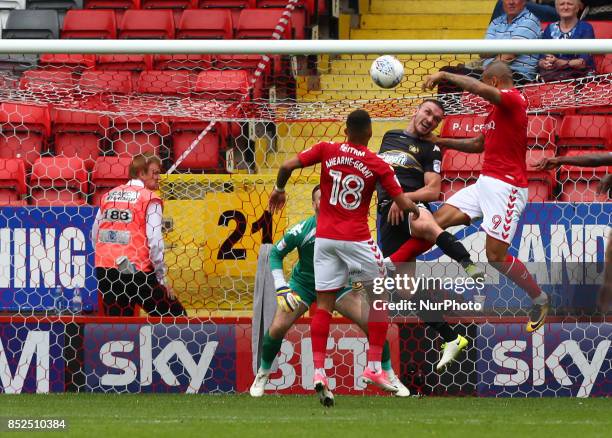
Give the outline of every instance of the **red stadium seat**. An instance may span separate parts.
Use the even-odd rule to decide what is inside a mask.
[[[133,91],[133,74],[128,71],[113,71],[109,70],[101,71],[97,71],[96,70],[83,72],[79,83],[79,87],[84,90],[96,93],[107,93],[128,94]]]
[[[607,74],[612,73],[612,55],[608,54],[604,55],[594,55],[595,69],[597,74]]]
[[[204,54],[160,54],[156,55],[153,55],[153,70],[180,70],[184,69],[189,71],[208,69],[212,67],[213,63],[212,56]]]
[[[139,71],[151,69],[152,61],[151,55],[138,55],[132,54],[128,55],[114,54],[110,54],[106,55],[98,55],[96,61],[96,68],[99,70],[120,70]]]
[[[193,78],[193,73],[184,70],[178,71],[169,71],[149,70],[141,73],[137,83],[137,92],[141,93],[158,94],[181,96],[187,96],[191,93]]]
[[[80,71],[89,68],[93,68],[95,64],[95,55],[91,54],[82,55],[78,54],[41,54],[39,61],[39,67],[44,68],[46,67],[55,71],[63,69],[71,72]]]
[[[575,92],[573,83],[546,83],[548,84],[528,85],[523,88],[523,94],[527,100],[528,104],[530,110],[534,111],[538,109],[544,109],[548,112],[552,112],[558,114],[562,114],[566,112],[568,108],[573,109],[576,105]]]
[[[482,168],[482,154],[469,154],[460,152],[453,150],[448,150],[444,152],[442,163],[442,177],[443,175],[442,190],[443,196],[445,200],[458,191],[465,187],[474,183],[477,179]]]
[[[256,7],[256,0],[199,0],[197,3],[197,7],[201,9],[202,8],[252,8]]]
[[[226,125],[223,123],[217,123],[201,140],[195,148],[177,167],[179,169],[202,170],[219,170],[223,168],[221,154],[226,148]],[[172,123],[172,134],[173,154],[175,161],[188,149],[201,132],[208,126],[209,122],[181,120]]]
[[[52,98],[60,98],[72,95],[76,84],[73,76],[70,71],[60,70],[29,70],[24,72],[20,80],[20,88],[34,94],[39,93],[43,94],[47,99]]]
[[[99,205],[101,197],[110,189],[119,185],[126,183],[129,179],[129,173],[128,175],[129,166],[132,160],[130,157],[104,156],[96,160],[92,174],[92,182],[93,190],[92,205]]]
[[[595,168],[589,168],[574,166],[561,166],[559,173],[559,181],[561,185],[560,201],[569,202],[609,202],[608,194],[597,195],[597,188],[602,177],[612,173],[612,166],[603,166]],[[568,151],[567,156],[573,156],[582,155],[586,153],[591,153],[602,152],[595,150],[588,151]]]
[[[565,148],[605,148],[612,145],[612,116],[598,115],[568,115],[563,118],[560,126],[558,136],[558,147]]]
[[[141,9],[183,9],[192,8],[196,7],[197,1],[195,0],[141,0]]]
[[[31,197],[33,205],[40,206],[76,206],[86,204],[86,198],[88,190],[88,173],[85,164],[82,159],[75,157],[43,157],[34,163],[32,169],[31,184],[32,188],[31,193]]]
[[[444,153],[442,163],[442,169],[446,177],[462,178],[477,177],[482,169],[483,159],[483,154],[476,154],[460,152],[455,150],[446,150]]]
[[[305,39],[305,32],[308,22],[308,14],[306,10],[302,8],[303,4],[299,3],[293,11],[291,11],[290,19],[292,27],[293,35],[294,39]],[[279,4],[279,2],[263,2],[263,5],[260,5],[262,2],[258,1],[258,9],[270,8],[274,8],[269,10],[277,11],[281,14],[286,11],[285,6],[286,2],[284,1]]]
[[[610,104],[598,105],[596,103],[606,103],[601,101],[602,96],[605,96],[609,93],[610,87],[609,81],[596,78],[592,81],[586,81],[580,89],[580,93],[587,105],[578,107],[576,113],[579,114],[599,114],[608,115],[612,114],[612,107]]]
[[[235,33],[235,39],[272,39],[273,35],[277,32],[277,28],[283,15],[283,10],[271,9],[242,9],[236,28]],[[284,32],[281,35],[281,39],[292,39],[291,19],[285,26]]]
[[[528,123],[527,138],[529,147],[535,147],[553,149],[556,147],[556,141],[555,137],[556,133],[557,120],[555,117],[547,115],[528,115]]]
[[[483,98],[477,95],[467,92],[463,92],[461,95],[460,100],[462,107],[472,113],[479,115],[485,115],[490,112],[492,108],[492,104]]]
[[[315,11],[320,15],[325,15],[322,13],[326,12],[327,7],[326,4],[326,0],[307,0],[299,3],[296,7],[304,7],[308,13],[308,15],[312,17],[315,16]],[[287,3],[287,0],[256,0],[256,7],[261,8],[271,7],[274,8],[284,8]],[[318,10],[316,9],[318,5]]]
[[[249,76],[247,72],[243,70],[225,70],[221,71],[203,71],[198,74],[195,89],[195,93],[200,93],[203,97],[212,98],[220,100],[229,99],[243,99],[248,100],[249,82]]]
[[[102,151],[104,138],[109,125],[108,118],[94,113],[59,109],[52,111],[51,116],[53,124],[52,128],[55,154],[58,156],[69,157],[75,156],[81,158],[84,162],[88,170],[92,169],[95,161]]]
[[[612,21],[588,21],[593,27],[596,40],[597,39],[612,39]],[[607,54],[605,55],[594,55],[595,69],[598,74],[603,74],[612,73],[612,55]]]
[[[450,177],[444,177],[442,181],[441,190],[441,200],[444,201],[448,200],[450,197],[462,189],[475,183],[477,179],[477,177],[466,179]]]
[[[61,38],[84,39],[114,39],[118,36],[116,30],[117,24],[114,10],[77,10],[73,9],[67,11],[60,34]]]
[[[40,106],[5,103],[0,104],[0,158],[11,158],[20,157],[24,159],[27,168],[31,167],[34,162],[40,157],[45,139],[49,136],[51,123],[50,120],[49,110],[47,106]]]
[[[84,0],[84,9],[117,9],[121,10],[132,9],[140,9],[140,0]]]
[[[176,34],[177,39],[233,39],[233,28],[232,15],[230,11],[226,9],[207,9],[205,10],[188,10],[184,11],[179,22]]]
[[[25,166],[23,160],[19,159],[0,159],[0,206],[24,206],[27,202],[22,198],[27,192]]]
[[[174,17],[171,10],[127,10],[124,15],[118,27],[118,38],[125,39],[175,39],[175,34]]]
[[[110,136],[113,150],[117,156],[124,157],[131,157],[144,152],[151,152],[158,156],[165,139],[169,134],[169,125],[162,118],[156,117],[147,117],[143,118],[133,117],[119,117],[111,121],[114,131]]]
[[[485,116],[465,115],[451,115],[446,117],[441,128],[441,137],[460,138],[469,138],[478,136],[482,131],[486,117]]]
[[[533,166],[543,158],[550,158],[555,155],[554,150],[548,149],[531,149],[527,151],[526,159],[527,167],[527,174],[529,187],[528,198],[529,202],[543,202],[553,200],[553,189],[556,184],[553,171],[544,171],[534,170]]]
[[[612,39],[612,21],[588,21],[593,28],[596,39]]]

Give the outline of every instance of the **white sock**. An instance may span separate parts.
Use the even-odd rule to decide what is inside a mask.
[[[262,367],[260,367],[258,371],[258,375],[260,373],[268,375],[270,374],[270,369],[266,369]]]
[[[543,290],[540,295],[537,297],[533,299],[533,303],[539,305],[543,305],[547,303],[548,301],[548,297],[547,295]]]
[[[376,373],[379,373],[381,369],[381,362],[379,361],[368,361],[368,367]]]

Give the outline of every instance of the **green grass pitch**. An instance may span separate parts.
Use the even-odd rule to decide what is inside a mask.
[[[5,423],[7,418],[66,418],[69,427],[62,435],[92,437],[126,437],[130,438],[159,436],[184,437],[256,437],[277,438],[300,437],[412,437],[427,436],[450,437],[574,437],[609,436],[612,425],[612,399],[545,398],[541,399],[442,398],[402,399],[387,397],[337,396],[335,408],[324,409],[314,396],[267,396],[255,400],[246,395],[80,394],[25,395],[0,395],[0,416]],[[52,436],[47,432],[28,434],[0,434],[4,436]]]

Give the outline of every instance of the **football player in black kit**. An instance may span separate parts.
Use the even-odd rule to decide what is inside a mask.
[[[425,233],[432,235],[438,246],[447,255],[462,265],[468,274],[475,279],[484,279],[484,272],[473,263],[467,250],[453,235],[439,227],[430,212],[428,203],[437,201],[440,196],[442,179],[440,174],[442,155],[439,147],[423,138],[435,130],[444,117],[443,105],[435,99],[426,99],[419,106],[405,130],[390,130],[384,135],[379,153],[380,157],[393,167],[404,192],[409,193],[411,200],[421,207],[420,219],[410,220],[392,201],[382,188],[378,186],[378,234],[379,244],[387,263],[391,268],[392,262],[388,257],[410,238],[410,231],[418,227],[421,235]],[[468,340],[459,334],[444,320],[442,312],[436,311],[422,311],[417,309],[416,313],[424,322],[438,332],[445,341],[443,354],[436,370],[443,370],[468,344]],[[414,276],[414,263],[411,267],[402,267],[403,273]],[[421,290],[416,292],[415,300],[427,298],[421,294],[427,291]]]

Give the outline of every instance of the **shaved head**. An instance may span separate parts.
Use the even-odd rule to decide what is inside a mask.
[[[512,71],[509,66],[505,63],[500,61],[495,61],[490,64],[484,71],[482,76],[483,82],[490,84],[492,81],[493,83],[495,78],[500,85],[513,85]]]

